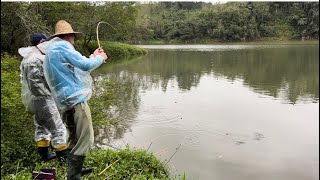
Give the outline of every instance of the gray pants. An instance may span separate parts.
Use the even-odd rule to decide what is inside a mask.
[[[70,153],[74,155],[82,156],[86,156],[90,151],[93,147],[94,143],[94,135],[92,123],[91,112],[87,102],[83,102],[85,103],[79,103],[69,110],[63,113],[63,119],[66,123],[67,128],[69,132],[68,145],[68,149],[71,149]]]
[[[62,150],[66,149],[66,135],[67,133],[66,128],[61,119],[60,114],[52,97],[50,96],[44,96],[42,97],[37,97],[37,99],[32,101],[32,106],[34,114],[34,121],[36,128],[35,135],[35,139],[38,147],[45,147],[49,146],[50,139],[53,147],[57,150]]]

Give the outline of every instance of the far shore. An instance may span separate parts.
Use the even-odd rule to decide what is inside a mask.
[[[208,40],[195,40],[185,41],[165,40],[158,40],[146,41],[132,42],[129,44],[136,45],[174,45],[193,44],[209,44],[213,45],[218,44],[319,44],[319,40],[315,39],[307,40],[291,40],[285,39],[287,40],[277,39],[271,39],[273,40],[267,39],[259,39],[261,40],[247,41],[228,41]]]

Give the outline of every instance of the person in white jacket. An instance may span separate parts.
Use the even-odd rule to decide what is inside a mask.
[[[64,125],[57,107],[51,93],[43,72],[43,61],[46,55],[36,46],[48,40],[47,36],[42,33],[35,33],[31,38],[31,46],[20,48],[18,51],[23,58],[20,66],[22,87],[21,92],[22,101],[28,111],[34,114],[34,123],[36,127],[35,136],[36,145],[42,161],[48,161],[57,157],[66,159],[67,153],[67,133],[65,125]],[[49,150],[50,142],[54,150],[51,153]]]

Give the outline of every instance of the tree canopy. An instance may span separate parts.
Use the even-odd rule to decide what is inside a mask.
[[[111,25],[102,24],[103,28],[99,28],[99,39],[111,41],[124,41],[128,43],[137,43],[141,41],[160,40],[190,42],[201,40],[234,41],[249,41],[272,38],[297,39],[319,39],[319,2],[231,2],[223,4],[216,4],[201,2],[160,2],[156,3],[122,2],[1,2],[1,49],[14,55],[18,48],[29,44],[31,34],[37,32],[44,32],[49,35],[53,34],[55,24],[58,20],[63,19],[69,22],[76,31],[80,31],[84,33],[82,38],[85,46],[91,41],[96,39],[96,25],[101,21],[107,22]]]

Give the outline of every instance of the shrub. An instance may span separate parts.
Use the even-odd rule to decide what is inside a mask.
[[[36,152],[34,140],[34,123],[31,114],[25,111],[25,108],[21,101],[21,88],[19,72],[19,66],[20,62],[18,58],[14,56],[13,57],[6,54],[1,54],[1,175],[8,173],[13,173],[18,169],[23,166],[27,166],[35,161],[37,156],[32,152]]]
[[[100,42],[101,46],[107,54],[109,58],[116,59],[117,59],[127,58],[131,56],[144,55],[148,53],[145,49],[132,45],[125,44],[116,42],[109,42],[104,41]],[[85,45],[84,42],[80,40],[76,42],[75,48],[80,52],[87,56],[89,56],[97,47],[98,49],[98,45],[96,41],[92,41],[89,43]]]

